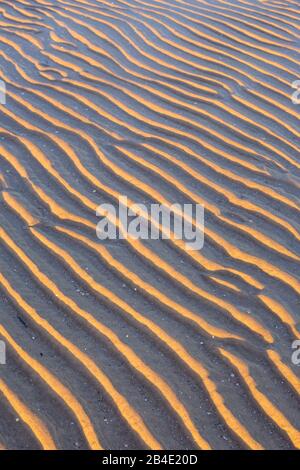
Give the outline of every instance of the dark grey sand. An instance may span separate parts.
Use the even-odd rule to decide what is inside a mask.
[[[0,107],[0,244],[0,338],[7,346],[6,365],[0,365],[0,446],[6,449],[84,449],[89,448],[120,449],[191,449],[300,448],[299,367],[292,362],[292,342],[300,338],[299,258],[300,254],[299,209],[300,184],[299,105],[292,103],[292,83],[299,78],[299,1],[248,1],[144,0],[13,0],[0,3],[0,78],[7,84],[6,104]],[[205,204],[205,243],[201,251],[188,251],[172,240],[97,240],[95,207],[104,203],[116,204],[119,194],[148,207],[154,203]]]

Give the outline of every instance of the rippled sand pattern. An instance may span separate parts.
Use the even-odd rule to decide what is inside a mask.
[[[300,2],[267,0],[1,0],[0,5],[0,77],[7,85],[7,104],[1,105],[0,128],[0,267],[0,337],[7,346],[7,365],[0,365],[0,449],[278,449],[300,448],[300,391],[299,368],[291,362],[291,343],[300,337],[300,229],[299,218],[300,182],[299,109],[291,100],[292,82],[300,78],[299,56]],[[188,252],[181,240],[133,240],[99,241],[96,236],[96,207],[102,203],[117,204],[118,196],[126,194],[129,203],[204,203],[206,222],[204,249]]]

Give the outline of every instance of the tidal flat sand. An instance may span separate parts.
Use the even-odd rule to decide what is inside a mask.
[[[295,82],[300,79],[299,55],[300,1],[268,0],[6,0],[0,2],[0,77],[3,89],[0,110],[0,339],[6,344],[6,364],[0,365],[0,449],[300,449],[299,366],[292,359],[292,343],[300,338],[300,167],[299,122],[300,100]],[[122,194],[130,203],[157,204],[203,204],[205,209],[205,238],[202,250],[187,250],[182,240],[98,239],[96,208],[101,204],[116,204]]]

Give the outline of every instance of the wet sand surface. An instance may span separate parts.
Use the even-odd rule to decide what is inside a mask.
[[[299,58],[300,1],[218,0],[4,0],[0,2],[0,77],[7,85],[6,105],[1,105],[0,130],[0,338],[7,346],[7,365],[0,365],[0,449],[300,449],[299,367],[291,362],[293,340],[300,339],[300,240],[299,207],[300,194],[299,109],[291,100],[293,81],[300,79]],[[127,195],[128,203],[203,204],[205,208],[205,242],[202,250],[188,250],[180,240],[98,240],[96,236],[96,207],[104,202],[116,205],[120,195]]]

